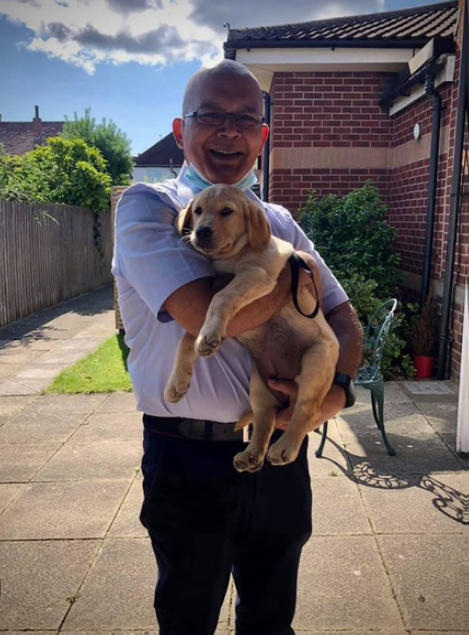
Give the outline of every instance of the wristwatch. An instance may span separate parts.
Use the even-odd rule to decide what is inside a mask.
[[[346,401],[345,408],[348,408],[354,405],[356,401],[356,393],[353,382],[352,378],[346,373],[336,372],[334,377],[333,384],[340,386],[344,389],[346,397]]]

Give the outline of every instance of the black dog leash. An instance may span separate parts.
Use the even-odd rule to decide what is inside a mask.
[[[294,252],[289,259],[292,275],[291,285],[292,297],[293,302],[298,312],[305,317],[313,319],[317,316],[319,309],[319,296],[315,281],[314,274],[313,272],[304,260],[295,252]],[[312,281],[316,295],[316,306],[311,314],[305,314],[300,307],[298,301],[298,292],[299,272],[300,268],[308,274]]]

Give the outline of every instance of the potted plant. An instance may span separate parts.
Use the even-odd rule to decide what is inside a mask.
[[[414,364],[416,372],[415,379],[431,378],[433,374],[437,349],[439,326],[439,320],[436,306],[432,299],[428,298],[420,313],[416,318],[410,337]]]

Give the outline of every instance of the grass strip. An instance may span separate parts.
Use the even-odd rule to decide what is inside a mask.
[[[45,393],[96,393],[122,391],[133,391],[126,363],[129,351],[124,342],[123,335],[118,334],[111,337],[104,342],[92,353],[72,366],[62,371],[46,389]]]

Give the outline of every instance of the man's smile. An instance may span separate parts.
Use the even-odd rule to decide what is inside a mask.
[[[225,159],[236,158],[243,156],[243,153],[240,151],[233,151],[221,149],[210,149],[209,151],[212,156],[214,156]]]

